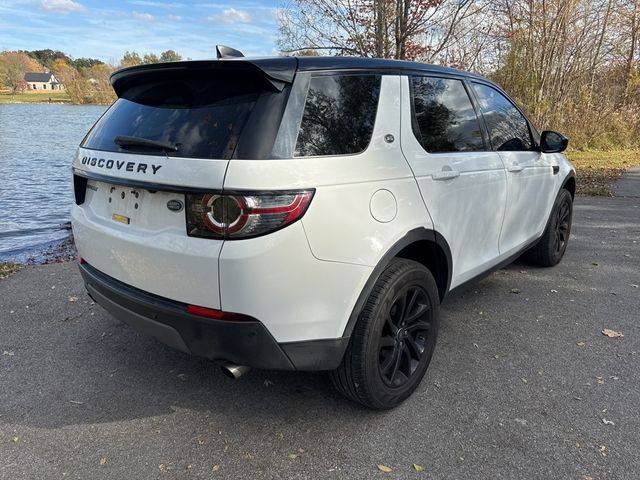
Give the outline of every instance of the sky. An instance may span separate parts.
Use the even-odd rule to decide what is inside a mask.
[[[198,59],[215,58],[215,44],[223,44],[240,50],[247,56],[277,55],[277,10],[280,0],[246,0],[222,2],[197,1],[129,0],[0,0],[0,50],[36,50],[45,49],[60,50],[73,57],[97,58],[105,62],[117,63],[125,51],[158,54],[171,48],[186,58]]]

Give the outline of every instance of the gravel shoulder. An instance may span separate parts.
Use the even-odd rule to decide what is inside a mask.
[[[478,478],[511,479],[517,478],[634,479],[640,470],[640,324],[640,198],[577,197],[571,243],[562,264],[552,269],[539,269],[520,262],[499,271],[444,305],[441,332],[433,362],[418,392],[397,409],[384,413],[367,412],[334,393],[325,374],[252,371],[237,382],[225,378],[214,363],[178,353],[114,320],[87,297],[74,262],[28,266],[0,284],[0,478],[95,478],[314,478]],[[625,336],[611,339],[600,332],[607,327]],[[388,465],[393,471],[385,475],[375,465]],[[411,464],[423,465],[425,471],[417,473]]]

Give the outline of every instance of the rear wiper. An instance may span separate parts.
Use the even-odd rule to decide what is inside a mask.
[[[114,143],[124,148],[131,147],[141,147],[145,148],[158,149],[175,152],[179,150],[179,144],[174,145],[170,143],[167,143],[138,137],[118,135],[114,139]]]

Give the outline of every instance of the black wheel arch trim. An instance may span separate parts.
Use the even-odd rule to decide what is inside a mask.
[[[560,190],[565,189],[567,184],[572,179],[575,183],[576,181],[576,174],[574,170],[571,170],[565,177],[562,182],[562,186],[561,186]],[[572,198],[575,194],[575,192],[572,192]],[[559,190],[558,195],[560,192]]]
[[[361,292],[349,318],[343,334],[343,338],[350,337],[357,321],[361,310],[369,297],[374,286],[385,269],[394,258],[405,248],[419,241],[429,241],[440,247],[443,251],[446,258],[447,266],[447,274],[446,287],[442,296],[441,302],[450,286],[452,270],[452,257],[450,248],[444,237],[439,233],[433,230],[422,227],[411,230],[391,247],[387,251],[374,268]]]

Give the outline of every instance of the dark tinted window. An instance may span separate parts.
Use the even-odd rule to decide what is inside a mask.
[[[261,87],[254,85],[250,79],[224,73],[213,78],[209,77],[146,83],[131,88],[122,95],[97,123],[85,139],[83,146],[100,150],[160,154],[157,150],[151,151],[136,147],[125,149],[114,143],[115,136],[129,136],[169,143],[177,146],[179,150],[169,155],[180,157],[230,159],[237,144],[241,131],[259,96]]]
[[[485,85],[473,83],[473,88],[480,104],[480,108],[489,129],[492,145],[495,150],[510,151],[517,151],[530,150],[532,146],[532,141],[528,123],[524,117],[514,105],[507,98],[494,88]]]
[[[414,109],[414,133],[426,151],[431,153],[446,152],[475,151],[484,149],[484,144],[477,116],[463,84],[460,80],[429,77],[415,76],[411,78]]]
[[[326,75],[311,78],[302,120],[296,143],[295,156],[339,155],[359,153],[367,148],[372,135],[377,109],[381,79],[380,75],[352,76]]]

